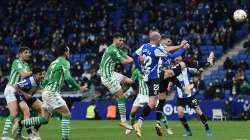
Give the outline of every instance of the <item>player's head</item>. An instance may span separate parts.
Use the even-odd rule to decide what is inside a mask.
[[[158,45],[159,43],[160,45],[161,35],[158,31],[150,31],[149,36],[150,43],[153,43]]]
[[[18,54],[19,58],[25,61],[29,60],[30,55],[31,57],[30,48],[26,47],[20,47],[19,52],[18,50]]]
[[[43,69],[39,67],[35,67],[32,71],[34,77],[37,82],[41,82],[44,78],[44,73]]]
[[[123,46],[124,40],[123,36],[121,35],[123,34],[118,33],[114,33],[113,38],[113,42],[115,45],[115,46],[119,47]]]
[[[70,54],[69,47],[65,44],[64,44],[59,47],[57,47],[56,52],[58,57],[60,57],[61,56],[66,58],[67,59],[68,59]]]
[[[161,39],[161,43],[167,46],[171,46],[173,42],[172,41],[171,37],[167,35],[162,35]]]
[[[177,57],[176,56],[175,61],[176,63],[180,63],[183,59],[183,56],[182,55]]]

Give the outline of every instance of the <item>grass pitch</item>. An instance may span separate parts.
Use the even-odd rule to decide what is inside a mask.
[[[170,121],[169,124],[173,131],[174,131],[174,135],[168,136],[164,136],[160,137],[156,135],[154,128],[154,121],[146,121],[143,125],[142,133],[144,138],[139,138],[133,133],[127,136],[125,134],[125,130],[118,126],[119,121],[71,121],[71,135],[70,140],[141,140],[139,139],[148,140],[156,140],[154,139],[161,140],[250,140],[250,121],[227,121],[221,122],[217,121],[213,122],[209,121],[209,125],[214,135],[211,137],[207,137],[201,122],[197,121],[190,121],[189,124],[193,133],[193,137],[183,137],[184,129],[179,121]],[[60,140],[61,138],[60,125],[60,121],[53,120],[49,124],[42,127],[40,131],[40,135],[42,138],[42,140]],[[0,131],[2,132],[4,120],[0,120]]]

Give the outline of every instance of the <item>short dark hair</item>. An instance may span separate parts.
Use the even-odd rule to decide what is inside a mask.
[[[26,47],[20,47],[18,52],[19,54],[22,53],[27,50],[30,50],[30,48]]]
[[[33,67],[32,73],[35,74],[42,73],[43,71],[43,69],[39,67],[35,67],[34,69]]]
[[[64,44],[56,48],[56,53],[58,56],[62,56],[65,52],[67,52],[69,48],[68,47],[66,44]]]
[[[121,33],[117,32],[113,34],[113,39],[122,38],[123,37]]]
[[[172,40],[170,36],[171,35],[163,34],[162,33],[161,39],[167,39],[168,38]]]

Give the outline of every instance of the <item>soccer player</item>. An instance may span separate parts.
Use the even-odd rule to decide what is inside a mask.
[[[20,110],[23,114],[25,120],[26,119],[30,118],[30,108],[31,108],[37,111],[38,114],[41,115],[42,102],[40,100],[33,96],[37,91],[42,89],[41,84],[42,81],[44,77],[43,70],[40,68],[34,68],[32,71],[32,76],[29,76],[25,78],[21,81],[16,84],[16,88],[15,86],[17,92],[15,94]],[[38,132],[39,126],[36,126],[35,129],[36,132],[33,131],[31,126],[27,128],[27,131],[29,135],[29,138],[32,139],[36,138],[37,139],[41,139],[39,136]],[[16,134],[20,134],[22,132],[13,132]],[[16,126],[14,123],[13,127],[15,130],[15,126]],[[19,130],[20,131],[22,129],[16,129],[17,131]],[[15,122],[18,123],[18,121]]]
[[[203,113],[196,98],[195,99],[194,94],[191,90],[190,94],[188,94],[184,93],[181,89],[177,87],[177,95],[178,93],[177,102],[177,110],[179,118],[186,130],[185,134],[182,136],[192,136],[192,133],[184,114],[185,106],[187,105],[191,108],[193,108],[200,118],[201,121],[205,128],[207,135],[208,136],[212,136],[212,132],[209,128],[206,117]],[[188,84],[190,84],[190,80],[189,75],[190,77],[190,72],[193,72],[194,70],[194,69],[187,67],[182,70],[181,74],[177,77],[179,81],[181,81],[182,86],[184,86]],[[209,61],[205,64],[193,63],[196,68],[201,68],[201,66],[207,66],[213,62],[214,58],[214,54],[211,52],[207,60]],[[181,56],[177,58],[176,59],[177,62],[181,62],[182,61],[182,57]]]
[[[149,102],[149,93],[147,85],[144,80],[144,78],[142,74],[136,69],[133,69],[131,79],[138,82],[139,87],[137,96],[132,106],[131,112],[130,113],[130,117],[131,125],[133,126],[135,122],[136,119],[135,118],[136,113],[139,108],[144,106],[145,104]],[[167,132],[167,134],[172,135],[173,133],[171,129],[169,128],[168,127],[167,118],[163,116],[162,121],[166,126]],[[126,134],[128,135],[129,134],[132,132],[130,129],[127,129],[125,133]]]
[[[120,126],[121,126],[127,129],[133,129],[132,126],[127,123],[126,116],[126,109],[125,102],[126,104],[126,99],[124,95],[124,91],[122,89],[121,84],[126,85],[132,84],[133,80],[119,73],[115,72],[115,68],[116,64],[120,63],[123,64],[129,64],[133,62],[133,59],[127,55],[120,49],[123,45],[123,38],[121,34],[119,33],[115,33],[113,37],[113,42],[105,51],[102,57],[100,65],[99,73],[101,77],[102,84],[107,87],[112,94],[114,94],[115,97],[118,102],[118,108],[120,115],[121,123],[120,121]]]
[[[163,122],[168,131],[167,132],[171,134],[174,133],[168,129],[168,127],[166,119],[162,121],[162,118],[166,118],[166,117],[163,112],[163,108],[165,104],[165,102],[167,91],[168,84],[170,81],[174,82],[177,86],[181,87],[180,83],[177,78],[177,77],[181,71],[177,69],[179,68],[172,67],[171,60],[174,59],[182,54],[185,50],[185,48],[181,48],[181,46],[180,45],[176,46],[173,46],[172,41],[170,37],[166,35],[162,35],[160,43],[168,53],[169,57],[162,57],[161,60],[161,64],[164,70],[165,68],[166,70],[171,69],[175,72],[175,76],[168,78],[163,79],[160,81],[159,94],[159,101],[158,105],[156,109],[156,120],[155,129],[158,135],[161,136],[163,135],[163,131],[161,127],[161,122]],[[169,53],[173,51],[176,51],[173,53]],[[180,71],[178,72],[175,71]],[[168,58],[172,58],[170,59]]]
[[[162,73],[160,69],[161,67],[161,57],[166,57],[171,54],[168,54],[160,43],[161,37],[160,33],[156,31],[153,31],[149,33],[149,35],[150,43],[147,43],[143,45],[133,54],[134,60],[136,67],[139,71],[144,73],[144,79],[148,87],[149,93],[149,101],[147,105],[144,108],[140,118],[139,119],[136,124],[132,125],[136,131],[136,133],[139,137],[143,136],[141,134],[141,130],[140,130],[145,117],[152,111],[150,110],[155,109],[158,98],[159,85],[160,79],[160,75],[163,75],[161,76],[165,78],[163,79],[169,78],[175,75],[175,72],[172,70],[164,70]],[[139,56],[143,56],[144,61],[145,71],[142,71],[141,67],[138,60]],[[186,42],[182,42],[181,46],[189,46],[187,42],[185,41]],[[189,87],[182,89],[186,91],[190,90],[190,88]],[[178,69],[181,69],[181,66],[179,66]]]
[[[16,92],[15,86],[17,83],[18,82],[25,77],[29,76],[33,73],[30,70],[30,68],[27,62],[29,60],[30,54],[31,56],[30,49],[27,47],[20,47],[19,51],[18,52],[18,58],[13,61],[11,68],[11,72],[9,77],[9,81],[4,91],[4,94],[10,114],[6,120],[4,126],[2,134],[2,140],[7,140],[12,139],[7,135],[9,135],[9,131],[12,126],[13,121],[15,120],[18,114],[18,109],[17,100],[15,96],[15,92]]]
[[[68,60],[70,54],[69,49],[65,44],[56,49],[57,55],[58,53],[58,58],[51,63],[48,68],[43,85],[44,88],[42,94],[42,98],[43,102],[42,107],[42,116],[40,117],[34,117],[27,119],[21,121],[20,125],[27,127],[28,126],[37,126],[45,124],[47,124],[51,115],[52,111],[56,111],[58,113],[62,116],[61,123],[62,140],[67,140],[69,139],[70,131],[70,124],[71,114],[69,109],[66,103],[62,97],[61,98],[60,91],[65,79],[65,81],[69,84],[73,86],[72,87],[78,91],[84,92],[86,89],[85,85],[80,87],[80,86],[72,77],[69,70],[70,68],[70,64]]]

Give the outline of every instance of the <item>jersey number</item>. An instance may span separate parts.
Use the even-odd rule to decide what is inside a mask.
[[[144,58],[145,70],[146,75],[149,75],[151,68],[149,67],[152,63],[152,58],[149,56],[143,55]]]

